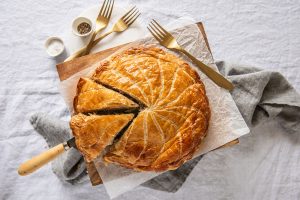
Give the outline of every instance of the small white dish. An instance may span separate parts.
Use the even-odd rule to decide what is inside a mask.
[[[92,32],[94,28],[93,25],[92,21],[88,18],[84,17],[78,17],[74,19],[72,23],[72,30],[74,34],[78,36],[83,37],[89,36]],[[89,32],[82,34],[78,31],[78,27],[81,23],[85,23],[89,24],[91,28]]]
[[[45,47],[47,52],[49,56],[54,57],[56,57],[62,54],[65,48],[64,43],[59,37],[50,37],[46,40],[45,45]]]

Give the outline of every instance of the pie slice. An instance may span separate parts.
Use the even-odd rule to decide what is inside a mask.
[[[76,113],[85,113],[99,111],[99,110],[106,111],[112,111],[121,110],[125,111],[137,109],[140,106],[134,102],[123,95],[119,93],[105,87],[99,84],[88,78],[80,78],[77,87],[77,94],[74,100],[74,108]]]
[[[130,123],[134,116],[134,114],[112,115],[85,115],[80,113],[76,115],[71,118],[70,126],[74,135],[77,148],[84,154],[87,161],[89,162],[95,159],[102,152],[104,148],[112,143],[119,132]]]

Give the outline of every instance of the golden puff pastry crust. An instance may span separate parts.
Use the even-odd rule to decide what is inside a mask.
[[[205,91],[205,87],[197,73],[184,61],[172,54],[166,52],[161,49],[153,47],[143,47],[141,46],[128,49],[105,61],[97,68],[91,78],[97,83],[131,97],[139,106],[138,112],[121,137],[111,145],[108,151],[103,157],[106,162],[116,164],[137,170],[148,171],[162,171],[175,169],[182,165],[187,160],[191,159],[206,134],[208,127],[210,116],[210,112],[209,103]]]
[[[117,109],[133,108],[138,108],[138,105],[132,101],[121,94],[112,90],[108,89],[101,85],[88,78],[80,78],[80,79],[77,85],[77,94],[74,99],[73,104],[74,109],[76,113],[84,113],[91,112],[99,110],[108,110],[106,111]]]
[[[88,162],[94,160],[103,150],[107,146],[111,144],[116,136],[133,118],[134,114],[112,115],[86,115],[79,113],[79,114],[72,116],[70,124],[74,137],[75,135],[75,140],[77,148],[82,152]]]

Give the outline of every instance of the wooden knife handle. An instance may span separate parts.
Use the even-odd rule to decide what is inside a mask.
[[[64,144],[62,143],[58,145],[53,147],[46,151],[38,155],[23,163],[19,166],[18,171],[19,175],[24,176],[29,174],[35,171],[54,159],[65,151]]]

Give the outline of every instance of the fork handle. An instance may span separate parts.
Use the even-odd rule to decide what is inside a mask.
[[[205,74],[216,84],[221,87],[226,89],[230,91],[231,90],[234,88],[233,84],[228,80],[220,74],[214,70],[210,67],[206,65],[197,59],[192,55],[184,49],[180,49],[180,51],[186,55],[188,57],[199,67],[201,71]]]
[[[105,33],[102,35],[97,39],[93,42],[92,47],[92,48],[97,44],[103,39],[115,31],[111,30],[109,31],[106,33]]]
[[[97,34],[97,33],[98,32],[94,31],[91,38],[90,39],[88,45],[87,43],[86,49],[84,55],[86,55],[90,53],[90,51],[93,47],[92,44],[93,46],[93,42]]]
[[[84,47],[82,48],[76,52],[74,53],[66,59],[63,61],[65,62],[73,60],[75,58],[83,56],[85,52],[86,48],[87,47]]]
[[[75,58],[83,56],[88,54],[91,49],[95,46],[103,39],[110,34],[114,32],[113,30],[110,31],[104,34],[97,39],[95,40],[91,43],[91,47],[89,51],[88,52],[87,54],[87,47],[89,46],[86,46],[82,48],[67,58],[64,62],[72,60]]]

